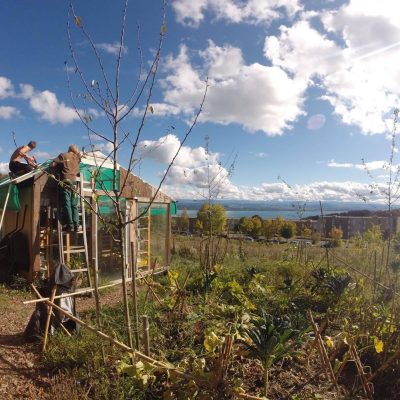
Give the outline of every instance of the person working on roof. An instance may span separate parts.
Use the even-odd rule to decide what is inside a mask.
[[[78,147],[72,143],[69,147],[68,152],[62,153],[55,159],[54,158],[53,162],[50,166],[56,168],[60,175],[60,185],[59,197],[62,220],[62,222],[67,231],[78,231],[79,227],[78,198],[76,184],[76,180],[80,170],[80,164],[81,156]]]
[[[28,156],[28,152],[36,148],[37,143],[34,141],[30,141],[27,145],[21,146],[17,148],[11,156],[9,164],[9,168],[12,173],[17,174],[22,174],[27,173],[33,170],[36,166],[36,160],[34,156]],[[26,164],[21,162],[22,158],[26,160]]]

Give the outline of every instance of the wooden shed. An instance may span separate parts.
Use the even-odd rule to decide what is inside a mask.
[[[121,277],[119,266],[120,257],[111,222],[117,215],[112,199],[113,164],[102,154],[98,152],[83,155],[80,167],[80,217],[82,228],[79,233],[63,233],[57,212],[58,202],[58,182],[52,176],[48,168],[49,162],[43,164],[36,170],[17,178],[6,178],[0,181],[1,228],[0,233],[0,277],[9,274],[17,274],[32,280],[38,275],[49,275],[57,262],[64,262],[73,270],[87,276],[86,285],[90,286],[90,267],[96,268],[103,281],[115,281]],[[127,276],[130,272],[129,266],[135,263],[140,274],[168,269],[170,258],[171,215],[176,212],[175,202],[168,196],[160,191],[156,194],[156,188],[126,170],[122,166],[118,166],[117,171],[118,188],[123,187],[120,204],[127,222],[144,213],[141,217],[126,226],[125,233]]]

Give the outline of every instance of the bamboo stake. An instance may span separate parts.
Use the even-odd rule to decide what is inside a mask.
[[[69,264],[70,262],[71,255],[70,250],[70,234],[68,233],[66,233],[66,263]]]
[[[139,278],[143,280],[150,290],[154,297],[160,305],[161,306],[163,306],[163,304],[159,297],[157,295],[152,287],[150,282],[148,281],[146,277],[142,275],[140,271],[137,271],[138,275],[139,273]]]
[[[369,382],[375,379],[378,374],[382,372],[394,361],[399,358],[400,358],[400,347],[393,355],[376,370],[367,380],[367,382]]]
[[[48,333],[51,319],[52,313],[52,307],[50,304],[48,307],[48,311],[46,323],[45,328],[44,337],[42,345],[42,352],[45,352],[48,338]],[[56,286],[52,289],[51,298],[51,303],[53,303],[54,302],[54,298],[56,293],[57,288]]]
[[[373,400],[373,393],[371,389],[370,384],[367,379],[364,372],[364,368],[358,355],[358,353],[353,343],[351,343],[350,346],[350,352],[354,360],[357,370],[359,376],[365,393],[368,398],[368,399]]]
[[[131,249],[132,271],[132,292],[133,310],[134,330],[135,342],[137,351],[140,347],[139,332],[139,315],[138,311],[137,290],[137,259],[135,255],[135,250],[134,246],[135,246],[134,242],[131,242]]]
[[[94,291],[96,310],[96,323],[99,330],[103,329],[102,328],[102,324],[100,316],[101,310],[99,294],[98,287],[98,273],[97,260],[94,256],[92,259],[92,263],[94,276]],[[105,351],[103,342],[101,342],[101,350],[103,362],[105,363],[106,361]]]
[[[60,321],[58,321],[61,328],[62,328],[65,333],[70,337],[72,336],[71,334]],[[44,299],[36,288],[32,283],[31,286],[35,292],[37,296],[41,299]],[[58,320],[58,319],[53,311],[50,313]],[[54,298],[56,298],[55,296]]]
[[[189,380],[193,380],[200,386],[211,389],[210,382],[204,378],[188,374],[169,363],[157,360],[138,351],[133,349],[121,342],[120,342],[99,330],[93,327],[69,313],[57,305],[46,299],[45,298],[45,303],[50,306],[50,305],[64,315],[73,321],[79,324],[83,327],[89,330],[101,338],[120,348],[121,350],[132,353],[132,355],[154,366],[167,370],[170,374],[182,379]],[[240,398],[251,400],[262,400],[263,398],[242,393],[237,393],[236,396]],[[31,285],[38,294],[37,290],[32,283]]]
[[[143,324],[143,336],[144,348],[144,352],[148,357],[150,354],[150,346],[149,327],[149,321],[147,316],[143,316],[142,318]]]
[[[94,288],[87,288],[89,289],[78,290],[74,292],[69,294],[65,294],[57,296],[56,295],[54,299],[58,299],[73,296],[77,296],[86,293],[94,292]],[[50,300],[49,296],[45,298],[43,297],[39,298],[41,299],[35,299],[24,301],[23,304],[31,304],[43,302]],[[98,289],[100,290],[116,286],[121,284],[123,280],[119,280],[103,286],[100,286]],[[156,272],[157,274],[166,271],[166,267],[161,270]],[[127,277],[126,282],[128,283],[132,281],[132,279]],[[144,279],[146,275],[142,275],[138,278],[143,279]]]
[[[309,315],[313,328],[315,335],[316,335],[318,347],[324,368],[325,372],[327,378],[331,377],[332,382],[337,390],[338,390],[338,388],[336,378],[331,364],[323,342],[317,326],[314,320],[311,310],[308,311]]]
[[[48,300],[45,300],[46,304],[51,306],[73,321],[79,324],[83,327],[89,330],[101,338],[120,348],[122,350],[130,353],[134,356],[152,365],[169,371],[173,375],[180,378],[188,380],[193,380],[200,385],[204,387],[210,387],[209,383],[206,379],[188,374],[182,371],[171,364],[154,359],[120,342],[99,330],[91,326],[80,319],[74,316],[57,305]]]

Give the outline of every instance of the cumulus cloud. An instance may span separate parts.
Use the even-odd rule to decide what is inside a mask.
[[[382,133],[387,131],[388,121],[388,113],[400,103],[400,89],[398,84],[400,73],[397,63],[400,53],[400,21],[397,17],[400,6],[389,0],[378,3],[372,0],[350,0],[336,10],[327,10],[310,14],[304,14],[302,19],[289,26],[281,26],[279,35],[266,37],[264,52],[273,64],[296,76],[307,80],[309,85],[318,85],[324,93],[321,98],[329,102],[344,124],[357,125],[364,134]],[[322,29],[316,30],[313,18],[322,25]]]
[[[371,193],[371,188],[369,184],[350,181],[340,182],[334,182],[323,181],[300,185],[294,185],[289,187],[283,183],[265,183],[257,187],[247,189],[246,198],[257,200],[306,200],[310,201],[314,200],[347,201],[357,201],[364,197],[372,201],[382,201],[384,200],[378,192]]]
[[[384,184],[376,185],[380,190],[373,190],[369,184],[350,181],[337,182],[322,181],[299,185],[294,185],[290,187],[283,183],[263,183],[259,185],[250,187],[246,186],[234,186],[234,190],[221,191],[220,198],[247,200],[268,201],[286,200],[295,201],[356,201],[367,200],[373,202],[385,202],[386,198],[384,194],[385,188]],[[198,191],[189,186],[171,185],[167,185],[162,189],[175,198],[190,198],[201,199],[203,198]]]
[[[326,164],[328,167],[337,168],[354,168],[356,169],[372,171],[377,170],[389,170],[389,166],[388,162],[380,160],[373,161],[361,163],[357,164],[357,163],[339,163],[334,160],[332,160]],[[392,171],[396,171],[399,166],[395,164],[392,165]]]
[[[5,77],[0,76],[0,99],[2,99],[13,96],[14,94],[14,87],[12,84],[11,80]]]
[[[9,119],[20,114],[20,112],[17,108],[10,106],[0,106],[0,119]]]
[[[287,16],[291,17],[302,8],[298,0],[248,0],[244,2],[236,0],[174,0],[172,4],[178,22],[189,26],[196,27],[203,21],[205,12],[210,12],[219,20],[224,20],[231,23],[244,23],[259,24],[261,23],[268,24],[273,20]]]
[[[1,174],[5,175],[9,173],[9,168],[8,163],[4,162],[0,162],[0,174]]]
[[[176,195],[180,193],[203,195],[210,187],[214,195],[220,197],[220,194],[232,196],[238,192],[237,187],[231,183],[229,170],[221,164],[219,153],[208,152],[205,148],[201,146],[193,148],[183,145],[175,161],[168,174],[164,190],[172,195]],[[151,159],[165,165],[169,165],[181,144],[179,138],[174,135],[170,134],[153,141],[147,140],[140,142],[139,149],[142,159]]]
[[[59,102],[55,93],[47,90],[43,91],[36,91],[32,85],[26,84],[21,84],[20,86],[21,92],[20,97],[29,101],[30,107],[41,116],[42,119],[54,124],[58,123],[67,124],[71,123],[78,119],[78,116],[73,108],[66,106],[64,102]]]
[[[109,43],[97,43],[95,46],[100,49],[106,52],[107,53],[117,56],[119,53],[120,47],[120,43],[116,41],[117,42]],[[122,54],[127,54],[128,52],[128,48],[125,46],[123,46],[122,49]]]
[[[193,66],[190,61],[188,48],[183,44],[177,57],[168,56],[165,65],[167,76],[162,82],[165,102],[179,108],[183,114],[191,115],[199,107],[205,88],[204,76],[209,77],[209,89],[203,111],[200,117],[202,121],[208,121],[223,124],[238,123],[251,132],[262,131],[269,135],[281,135],[285,129],[290,129],[294,121],[302,114],[303,96],[306,85],[304,81],[291,78],[285,71],[278,67],[263,65],[259,63],[245,65],[240,49],[228,45],[223,47],[217,46],[211,40],[207,49],[199,53],[203,63],[201,67],[204,72],[203,76],[197,67]]]

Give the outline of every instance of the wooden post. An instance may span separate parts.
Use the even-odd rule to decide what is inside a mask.
[[[167,208],[167,227],[165,245],[165,255],[164,266],[169,267],[170,265],[171,245],[171,203],[168,203]]]
[[[133,314],[133,327],[135,339],[136,349],[140,349],[139,330],[139,317],[138,313],[137,292],[137,259],[135,249],[135,243],[131,241],[130,243],[131,245],[132,272],[132,279],[131,277],[132,288]]]
[[[70,262],[70,233],[66,233],[66,263],[69,264]]]
[[[147,239],[147,256],[148,270],[152,269],[151,268],[151,214],[151,205],[148,209],[148,220]]]
[[[150,356],[150,346],[149,327],[149,321],[147,316],[143,316],[142,318],[143,322],[143,334],[144,350],[144,354],[147,354],[145,355]]]
[[[59,322],[60,326],[67,335],[71,337],[72,336],[71,334],[65,327],[58,319],[54,312],[52,311],[51,313],[53,317],[55,317],[58,322]],[[31,286],[33,290],[34,290],[39,299],[43,300],[41,301],[49,300],[49,298],[43,298],[36,288],[32,283]],[[53,302],[55,297],[56,299],[56,295],[53,299]]]
[[[11,189],[11,184],[9,184],[6,197],[4,203],[1,216],[0,223],[0,231],[2,226],[5,214],[6,211],[9,198]]]
[[[47,274],[47,278],[49,278],[51,274],[51,233],[52,223],[51,216],[52,218],[51,208],[52,207],[48,206],[46,216],[47,216],[46,221],[46,241],[45,239],[46,245],[46,254]]]
[[[97,328],[102,331],[102,326],[100,314],[101,310],[99,294],[98,278],[98,274],[97,261],[95,257],[92,258],[92,262],[94,281],[94,291],[96,310],[96,320]],[[105,364],[106,360],[105,353],[103,342],[101,342],[101,349],[103,361]]]
[[[52,305],[48,305],[48,311],[46,323],[45,328],[44,337],[42,347],[42,352],[45,352],[48,338],[48,333],[51,319],[52,313]],[[54,298],[56,294],[57,287],[55,286],[52,290],[50,301],[52,303],[54,302]]]

